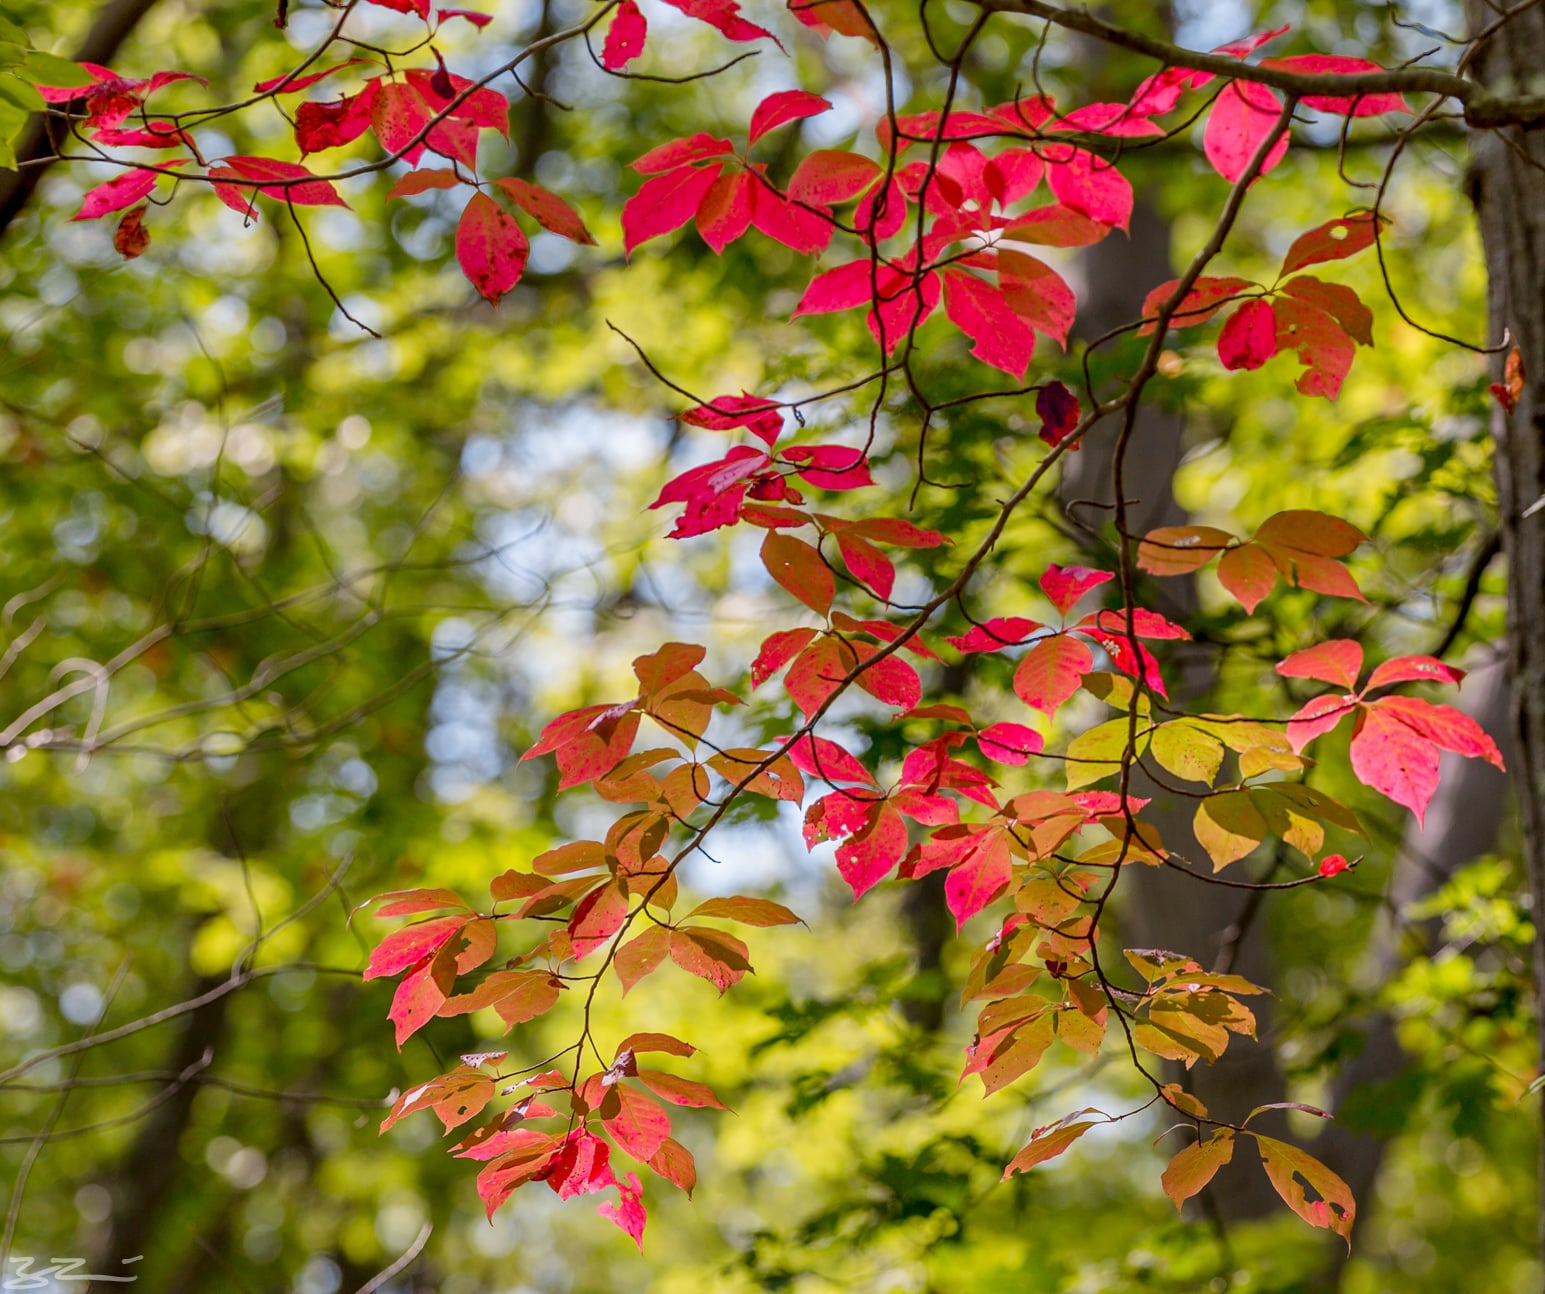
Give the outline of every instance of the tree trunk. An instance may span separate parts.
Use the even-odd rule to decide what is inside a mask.
[[[1513,699],[1515,746],[1513,771],[1522,827],[1522,845],[1535,917],[1536,1016],[1542,1044],[1545,1039],[1545,904],[1545,503],[1545,307],[1545,133],[1511,128],[1477,137],[1471,169],[1472,195],[1478,213],[1489,279],[1490,330],[1494,344],[1510,341],[1520,351],[1525,379],[1513,412],[1495,411],[1495,463],[1503,550],[1508,564],[1507,658]],[[1526,5],[1510,11],[1509,20],[1481,45],[1474,66],[1477,78],[1490,89],[1518,91],[1531,85],[1545,66],[1545,10]],[[1480,31],[1497,19],[1492,7],[1472,0],[1466,5],[1473,30]],[[1492,358],[1496,378],[1502,379],[1505,359],[1500,353]],[[1545,1210],[1541,1211],[1541,1249],[1545,1252]],[[1541,1179],[1545,1184],[1545,1142],[1542,1138]]]

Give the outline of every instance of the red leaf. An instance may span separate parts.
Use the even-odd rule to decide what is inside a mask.
[[[1286,726],[1287,737],[1295,753],[1301,753],[1311,740],[1334,729],[1348,713],[1362,709],[1351,695],[1326,694],[1312,699],[1289,719]]]
[[[647,24],[644,16],[635,0],[621,0],[607,32],[601,56],[602,65],[609,70],[616,70],[624,66],[642,52],[647,34]]]
[[[695,1161],[690,1152],[678,1142],[668,1138],[654,1156],[648,1161],[651,1169],[660,1176],[690,1195],[696,1184]]]
[[[155,170],[132,169],[96,186],[86,193],[81,208],[71,219],[77,221],[93,219],[136,205],[151,192],[159,175]]]
[[[733,0],[665,0],[684,14],[712,26],[732,41],[745,42],[765,37],[777,41],[770,32],[738,16],[740,5]]]
[[[748,170],[738,170],[732,173],[722,173],[708,190],[697,210],[696,225],[705,242],[720,255],[728,245],[743,235],[752,222],[753,186],[758,182]]]
[[[1357,96],[1305,95],[1302,100],[1304,106],[1316,110],[1357,117],[1373,116],[1391,112],[1409,112],[1409,107],[1399,93],[1377,93]],[[1360,73],[1377,73],[1385,70],[1377,64],[1361,58],[1321,54],[1309,54],[1277,59],[1264,59],[1260,66],[1311,75],[1354,75]]]
[[[1366,213],[1327,222],[1299,236],[1290,247],[1284,259],[1281,274],[1287,276],[1310,265],[1347,258],[1365,249],[1374,242],[1377,230],[1373,213]]]
[[[790,121],[818,115],[832,109],[832,104],[825,98],[803,90],[793,89],[773,93],[762,100],[753,112],[749,126],[748,145],[753,145],[769,131]]]
[[[1037,395],[1035,409],[1042,422],[1038,435],[1045,443],[1054,447],[1062,443],[1076,428],[1080,413],[1080,406],[1077,398],[1061,381],[1053,381],[1043,386]]]
[[[1316,679],[1343,687],[1348,691],[1355,691],[1363,660],[1363,649],[1357,641],[1341,639],[1328,641],[1290,655],[1274,668],[1277,673],[1285,677]]]
[[[1061,275],[1034,257],[1010,250],[1001,250],[998,257],[999,287],[1007,303],[1025,324],[1050,337],[1064,348],[1076,314],[1076,300],[1071,289]]]
[[[825,615],[830,608],[835,592],[835,578],[817,549],[802,541],[776,531],[770,531],[763,542],[761,556],[765,566],[776,582],[818,614]]]
[[[1031,756],[1044,750],[1044,740],[1038,732],[1026,726],[1012,723],[996,723],[980,731],[977,736],[978,743],[984,756],[1000,764],[1017,766],[1026,764]]]
[[[642,1253],[642,1237],[647,1220],[647,1214],[642,1204],[640,1183],[636,1174],[629,1172],[625,1177],[614,1182],[619,1194],[619,1202],[615,1204],[609,1201],[599,1204],[596,1211],[601,1216],[610,1220],[633,1239]]]
[[[141,203],[125,213],[116,227],[113,238],[114,249],[127,261],[135,259],[147,249],[151,240],[150,232],[142,223],[148,204]]]
[[[1078,690],[1084,676],[1093,669],[1094,661],[1090,650],[1082,641],[1060,634],[1047,637],[1035,644],[1020,662],[1013,678],[1014,692],[1025,703],[1050,715]]]
[[[800,654],[785,676],[784,685],[789,695],[807,718],[816,712],[825,702],[857,661],[851,648],[830,637],[822,637]]]
[[[806,733],[792,742],[785,748],[791,760],[800,771],[830,782],[860,782],[872,786],[876,785],[874,777],[855,756],[834,741]]]
[[[1230,277],[1199,277],[1170,317],[1169,326],[1175,328],[1195,326],[1211,318],[1224,304],[1255,285],[1243,279]],[[1161,307],[1173,294],[1179,280],[1171,280],[1150,291],[1144,301],[1141,314],[1149,321],[1138,330],[1138,336],[1150,335],[1157,326],[1156,320]]]
[[[389,935],[374,949],[363,976],[366,981],[397,974],[431,957],[461,931],[473,918],[473,914],[465,913],[413,924]]]
[[[1012,878],[1012,860],[1005,835],[1000,832],[992,832],[986,836],[979,848],[950,870],[945,881],[946,902],[957,922],[957,932],[972,917],[1002,892]]]
[[[1350,751],[1353,772],[1360,781],[1413,811],[1420,826],[1427,804],[1439,783],[1439,747],[1380,706],[1364,707],[1352,740]]]
[[[1306,369],[1294,385],[1301,394],[1335,398],[1352,364],[1355,353],[1355,341],[1332,315],[1299,296],[1282,295],[1278,298],[1274,307],[1277,323],[1277,344],[1279,349],[1294,349]]]
[[[327,102],[303,102],[296,110],[295,139],[303,155],[314,153],[349,143],[363,135],[371,126],[373,105],[382,84],[379,79],[372,79],[361,92],[349,97]]]
[[[638,1079],[664,1100],[684,1108],[709,1108],[721,1110],[728,1109],[707,1085],[682,1078],[661,1071],[639,1069]]]
[[[617,881],[610,881],[592,891],[577,905],[568,924],[575,958],[579,959],[609,941],[623,925],[629,909],[629,896],[626,888]]]
[[[1095,1126],[1093,1122],[1081,1121],[1039,1130],[1032,1139],[1006,1167],[1003,1176],[1004,1180],[1016,1173],[1027,1171],[1044,1161],[1059,1155],[1091,1127]]]
[[[946,314],[975,343],[972,352],[977,358],[1018,378],[1022,378],[1029,364],[1035,345],[1034,333],[1018,316],[1001,293],[982,280],[958,270],[950,269],[944,273],[944,297]]]
[[[388,194],[388,201],[403,197],[414,196],[430,190],[442,190],[456,187],[463,182],[451,170],[431,169],[409,171],[398,179]]]
[[[861,260],[848,263],[817,275],[809,284],[795,309],[793,317],[809,314],[827,313],[857,307],[871,299],[874,270],[870,260]]]
[[[395,992],[388,1017],[394,1023],[396,1045],[400,1051],[404,1042],[433,1018],[447,999],[448,974],[437,958],[427,958],[402,979]]]
[[[860,830],[848,836],[836,851],[838,870],[843,879],[853,890],[855,900],[886,877],[902,859],[908,847],[907,829],[903,820],[895,810],[882,802],[869,811],[867,822]]]
[[[777,672],[807,646],[817,631],[811,628],[797,628],[792,630],[775,632],[766,639],[751,667],[750,674],[753,687],[758,687]]]
[[[268,94],[273,92],[286,93],[294,93],[305,89],[333,75],[344,68],[369,61],[361,58],[352,58],[330,66],[323,70],[298,76],[288,73],[256,83],[253,87],[254,94]]]
[[[451,18],[461,18],[480,30],[488,26],[492,20],[492,16],[473,11],[454,9],[440,9],[436,11],[436,19],[439,23]]]
[[[862,155],[843,150],[821,150],[810,154],[802,160],[789,180],[788,196],[791,200],[812,205],[836,205],[852,200],[868,189],[881,174],[881,169],[876,162]]]
[[[297,205],[314,205],[347,206],[330,181],[314,178],[308,169],[298,164],[248,156],[237,156],[225,159],[225,166],[244,179],[275,182],[259,186],[256,191],[265,196]]]
[[[798,475],[804,480],[819,488],[830,490],[845,490],[859,488],[873,484],[868,468],[868,460],[864,450],[834,445],[793,446],[783,452],[783,459],[808,465],[797,468]]]
[[[633,169],[642,174],[653,174],[674,170],[686,164],[732,153],[733,147],[729,140],[717,138],[700,131],[692,136],[675,139],[650,150],[630,164]]]
[[[1007,646],[1019,644],[1045,628],[1040,623],[1019,617],[992,618],[963,636],[947,638],[948,642],[958,650],[967,653],[1000,651]]]
[[[763,234],[801,253],[813,255],[823,251],[830,241],[834,227],[825,211],[791,202],[762,180],[758,180],[752,192],[752,222]]]
[[[396,916],[415,915],[422,912],[454,908],[467,909],[467,905],[456,892],[446,889],[409,889],[380,894],[368,902],[385,902],[373,915],[381,918]]]
[[[1278,351],[1277,324],[1272,304],[1266,300],[1256,299],[1241,305],[1227,320],[1219,335],[1218,353],[1223,366],[1230,370],[1259,368]]]
[[[1465,672],[1429,656],[1413,655],[1390,659],[1376,667],[1369,678],[1366,690],[1404,681],[1436,682],[1458,684],[1465,677]]]
[[[1277,566],[1259,544],[1247,543],[1224,552],[1218,566],[1218,577],[1224,588],[1240,601],[1247,612],[1252,612],[1273,589],[1278,579]]]
[[[1257,83],[1233,81],[1226,86],[1215,101],[1210,113],[1204,135],[1204,153],[1224,180],[1234,183],[1242,176],[1255,152],[1271,132],[1281,113],[1282,103],[1271,89]],[[1286,153],[1289,141],[1285,132],[1269,152],[1259,172],[1262,176],[1271,171]]]
[[[921,698],[921,684],[918,674],[912,667],[894,654],[867,665],[856,679],[858,686],[884,703],[902,711],[908,711],[919,705]]]
[[[1112,162],[1081,149],[1067,149],[1059,146],[1048,155],[1046,177],[1051,191],[1064,206],[1102,225],[1127,230],[1135,198],[1131,185],[1116,169]]]
[[[677,928],[671,932],[670,957],[679,967],[712,983],[721,994],[740,980],[751,969],[744,944],[722,931],[699,928]]]
[[[1331,877],[1347,870],[1350,865],[1344,855],[1338,854],[1331,854],[1322,859],[1317,866],[1318,874],[1322,877]]]
[[[1305,275],[1293,279],[1283,287],[1282,292],[1304,301],[1331,316],[1354,341],[1361,345],[1372,346],[1373,314],[1352,289],[1343,285],[1324,282],[1312,276]]]
[[[877,548],[852,534],[839,532],[837,538],[839,550],[853,578],[883,601],[889,599],[894,586],[896,572],[893,563]]]
[[[1114,579],[1113,573],[1077,566],[1063,567],[1052,563],[1040,578],[1040,585],[1043,592],[1064,617],[1080,599],[1091,590]]]
[[[529,245],[517,222],[485,194],[475,193],[469,201],[458,222],[455,241],[457,260],[466,276],[481,295],[494,305],[519,282],[527,260]]]
[[[1014,218],[1015,222],[1006,232],[1006,237],[1015,241],[1055,247],[1078,247],[1091,245],[1100,241],[1109,234],[1111,226],[1097,222],[1079,211],[1061,203],[1036,209]]]
[[[619,1083],[612,1088],[619,1103],[619,1112],[614,1116],[603,1119],[603,1126],[620,1148],[636,1158],[647,1162],[658,1150],[669,1135],[670,1129],[669,1116],[659,1104],[630,1087]]]
[[[428,104],[418,90],[410,83],[382,83],[371,107],[371,124],[378,141],[390,154],[403,156],[410,164],[415,163],[422,150],[422,144],[409,145],[427,131],[432,115]]]
[[[1452,707],[1432,704],[1416,698],[1391,696],[1371,704],[1369,710],[1393,715],[1406,725],[1441,748],[1466,757],[1479,757],[1501,770],[1504,766],[1500,752],[1491,738],[1474,719]]]
[[[579,216],[569,204],[543,187],[515,177],[505,177],[494,182],[518,206],[546,229],[579,244],[594,245],[595,241]]]
[[[613,967],[622,985],[624,996],[642,979],[662,965],[670,952],[670,932],[665,926],[651,925],[645,932],[620,945],[613,959]]]
[[[625,251],[629,253],[643,242],[679,228],[693,218],[708,191],[720,174],[723,165],[717,163],[703,168],[683,165],[645,182],[637,193],[625,203],[622,211]]]

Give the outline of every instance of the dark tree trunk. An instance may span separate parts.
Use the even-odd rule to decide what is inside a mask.
[[[1490,328],[1494,344],[1509,340],[1520,350],[1525,380],[1513,412],[1495,412],[1495,463],[1503,550],[1508,564],[1508,662],[1513,701],[1515,745],[1513,771],[1522,827],[1522,844],[1535,916],[1536,1019],[1545,1043],[1545,920],[1538,919],[1545,910],[1545,503],[1545,308],[1545,133],[1509,127],[1499,133],[1481,134],[1475,141],[1471,179],[1488,269]],[[1473,65],[1478,79],[1490,89],[1519,91],[1534,84],[1545,64],[1545,10],[1524,4],[1483,44]],[[1480,31],[1497,19],[1491,6],[1472,0],[1467,6],[1473,30]],[[1502,379],[1504,359],[1500,353],[1493,360],[1496,378]],[[1545,1251],[1545,1209],[1541,1212],[1541,1248]],[[1541,1173],[1545,1182],[1545,1154],[1542,1150]]]

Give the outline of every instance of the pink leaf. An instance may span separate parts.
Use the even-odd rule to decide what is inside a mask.
[[[473,194],[458,223],[455,241],[456,257],[464,273],[481,295],[494,305],[519,282],[527,260],[529,244],[515,219],[500,209],[492,199],[481,193]]]
[[[793,89],[773,93],[762,100],[752,114],[749,128],[748,145],[753,145],[772,129],[793,120],[806,118],[826,112],[833,107],[825,98],[803,90]]]
[[[1112,573],[1079,566],[1063,567],[1052,563],[1039,580],[1043,593],[1064,617],[1078,601],[1091,590],[1116,578]]]
[[[1357,117],[1373,116],[1391,112],[1409,112],[1409,107],[1399,93],[1376,93],[1358,96],[1306,95],[1302,100],[1304,106],[1316,110]],[[1310,54],[1277,59],[1262,60],[1261,66],[1310,75],[1355,75],[1361,73],[1378,73],[1384,71],[1378,64],[1359,58],[1321,54]]]
[[[1277,352],[1277,326],[1272,304],[1265,300],[1257,299],[1243,303],[1225,322],[1218,339],[1218,353],[1223,366],[1230,370],[1259,368]]]
[[[853,890],[856,899],[888,875],[900,861],[907,849],[907,829],[904,821],[894,809],[882,802],[871,811],[867,825],[854,834],[838,847],[836,856],[839,873]]]
[[[619,1192],[619,1202],[615,1204],[609,1201],[599,1204],[596,1211],[601,1216],[613,1222],[634,1240],[641,1254],[642,1238],[647,1220],[647,1214],[641,1199],[641,1187],[637,1174],[630,1172],[613,1182]]]
[[[412,145],[413,141],[426,132],[431,120],[431,111],[423,96],[412,85],[405,83],[382,83],[371,107],[371,122],[376,136],[383,148],[393,155],[401,155],[411,164],[415,164],[422,151],[422,144]]]
[[[1234,183],[1242,176],[1259,146],[1270,134],[1281,113],[1282,104],[1273,91],[1258,83],[1233,81],[1226,86],[1215,101],[1209,116],[1204,136],[1204,153],[1224,180]],[[1288,149],[1288,137],[1285,132],[1271,148],[1259,173],[1265,175],[1277,165]]]
[[[1367,690],[1403,681],[1419,681],[1458,684],[1465,677],[1465,672],[1429,656],[1414,655],[1394,658],[1384,662],[1375,668],[1370,677],[1367,686]]]
[[[746,170],[738,170],[732,173],[721,174],[706,193],[697,211],[696,222],[699,233],[716,254],[721,254],[728,245],[743,235],[750,225],[752,216],[753,188],[757,182],[754,176]]]
[[[676,169],[687,164],[729,154],[734,151],[730,141],[700,132],[692,136],[675,139],[653,149],[631,162],[631,168],[641,174],[655,174]]]
[[[1336,728],[1347,714],[1360,709],[1355,697],[1348,694],[1326,694],[1310,700],[1286,722],[1286,735],[1295,753],[1301,753],[1311,740]]]
[[[1396,717],[1408,727],[1441,748],[1463,756],[1481,758],[1501,770],[1504,766],[1500,752],[1492,739],[1474,719],[1452,707],[1432,704],[1416,698],[1391,696],[1374,703],[1368,709]]]
[[[1349,691],[1355,690],[1363,659],[1363,648],[1354,640],[1341,639],[1328,641],[1290,655],[1275,667],[1277,674],[1286,677],[1315,679],[1342,687]]]
[[[1116,169],[1112,162],[1081,149],[1068,149],[1058,146],[1048,158],[1046,176],[1051,191],[1063,205],[1103,225],[1128,229],[1134,200],[1132,186]]]
[[[1049,715],[1077,691],[1084,676],[1094,668],[1093,656],[1089,648],[1079,640],[1058,633],[1035,644],[1019,663],[1013,679],[1014,692],[1025,703]]]
[[[1004,617],[991,619],[962,636],[947,638],[948,642],[958,650],[965,653],[999,651],[1010,645],[1017,645],[1044,628],[1040,623],[1020,617]]]
[[[637,193],[625,203],[622,212],[625,250],[629,253],[643,242],[679,228],[693,218],[706,194],[721,172],[722,164],[716,163],[704,168],[682,165],[645,182]]]
[[[1440,759],[1438,746],[1384,710],[1382,706],[1364,708],[1349,749],[1353,772],[1360,781],[1413,811],[1420,826],[1427,805],[1438,784]]]
[[[1038,732],[1026,726],[1012,723],[996,723],[978,732],[977,740],[984,756],[997,763],[1015,766],[1026,764],[1031,756],[1044,750],[1044,740]]]
[[[945,881],[946,902],[957,922],[957,930],[998,895],[1012,878],[1012,859],[1003,833],[992,832],[980,847],[951,869]]]
[[[834,227],[825,210],[791,202],[762,180],[756,183],[752,196],[752,222],[759,231],[798,252],[815,255],[824,250],[830,241]]]
[[[1023,378],[1035,346],[1034,333],[1017,315],[1000,292],[982,280],[958,270],[951,269],[944,273],[944,297],[946,314],[975,343],[972,352],[977,358],[1018,378]]]
[[[873,776],[854,755],[833,741],[806,733],[785,747],[791,761],[800,771],[833,783],[840,781],[865,783],[873,787],[876,783]]]
[[[350,143],[371,128],[373,105],[381,84],[380,80],[371,80],[361,92],[350,97],[328,102],[304,102],[295,111],[295,138],[303,156]]]
[[[514,177],[507,177],[494,182],[515,204],[534,218],[546,229],[579,244],[594,245],[595,241],[579,216],[569,204],[542,186]]]
[[[740,5],[733,0],[665,0],[684,14],[712,26],[732,41],[744,42],[766,37],[778,43],[771,33],[739,16]]]
[[[71,219],[77,221],[95,219],[137,204],[152,191],[158,177],[157,171],[136,169],[124,172],[86,192],[81,208]]]
[[[833,149],[814,152],[803,158],[791,177],[788,186],[788,195],[791,200],[810,205],[837,205],[857,197],[872,185],[881,173],[881,168],[872,159],[845,150]]]
[[[617,70],[638,56],[643,50],[647,33],[647,24],[644,16],[635,0],[621,0],[607,32],[601,56],[602,65],[609,70]]]

